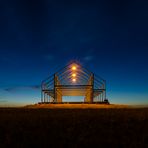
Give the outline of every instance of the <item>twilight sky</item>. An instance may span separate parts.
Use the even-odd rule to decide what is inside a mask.
[[[105,0],[101,1],[97,0],[76,0],[72,1],[50,0],[4,0],[0,2],[0,106],[4,105],[8,106],[33,103],[40,101],[40,82],[44,79],[72,60],[78,60],[82,65],[86,66],[93,72],[107,80],[107,96],[111,103],[142,104],[148,104],[148,6],[148,2],[143,0]]]

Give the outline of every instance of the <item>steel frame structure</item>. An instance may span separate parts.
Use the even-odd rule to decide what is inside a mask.
[[[106,97],[106,81],[100,77],[96,75],[80,64],[76,62],[72,63],[70,63],[63,68],[58,71],[54,74],[49,77],[43,81],[42,80],[41,89],[41,102],[39,103],[69,103],[67,102],[63,102],[62,97],[65,96],[84,96],[84,102],[76,102],[79,103],[105,103]]]

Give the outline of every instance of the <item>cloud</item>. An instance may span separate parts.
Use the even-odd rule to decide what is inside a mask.
[[[30,86],[21,86],[13,87],[5,88],[4,91],[11,92],[15,92],[19,90],[23,90],[30,89],[36,90],[40,89],[40,85],[32,85]]]
[[[40,89],[42,87],[39,85],[33,85],[35,86],[30,86],[30,88],[35,89]]]
[[[5,88],[4,90],[8,92],[10,92],[14,90],[16,88]]]
[[[51,61],[55,59],[54,55],[45,55],[45,60]]]
[[[0,104],[1,103],[9,102],[7,100],[0,100]]]
[[[91,61],[95,58],[92,56],[86,56],[82,59],[84,59],[84,61]]]

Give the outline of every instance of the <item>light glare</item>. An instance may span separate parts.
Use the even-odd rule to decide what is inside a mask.
[[[76,66],[74,66],[73,65],[72,70],[76,70]]]
[[[74,74],[72,74],[73,77],[77,77],[76,76],[75,72]]]
[[[75,77],[74,79],[72,79],[73,82],[77,82],[76,81]]]

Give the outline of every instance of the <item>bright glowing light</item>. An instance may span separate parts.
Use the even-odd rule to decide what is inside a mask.
[[[72,70],[76,70],[76,66],[72,66]]]
[[[74,77],[76,77],[76,74],[74,73],[71,75]]]
[[[74,79],[72,79],[73,82],[77,82],[76,81],[75,77]]]

